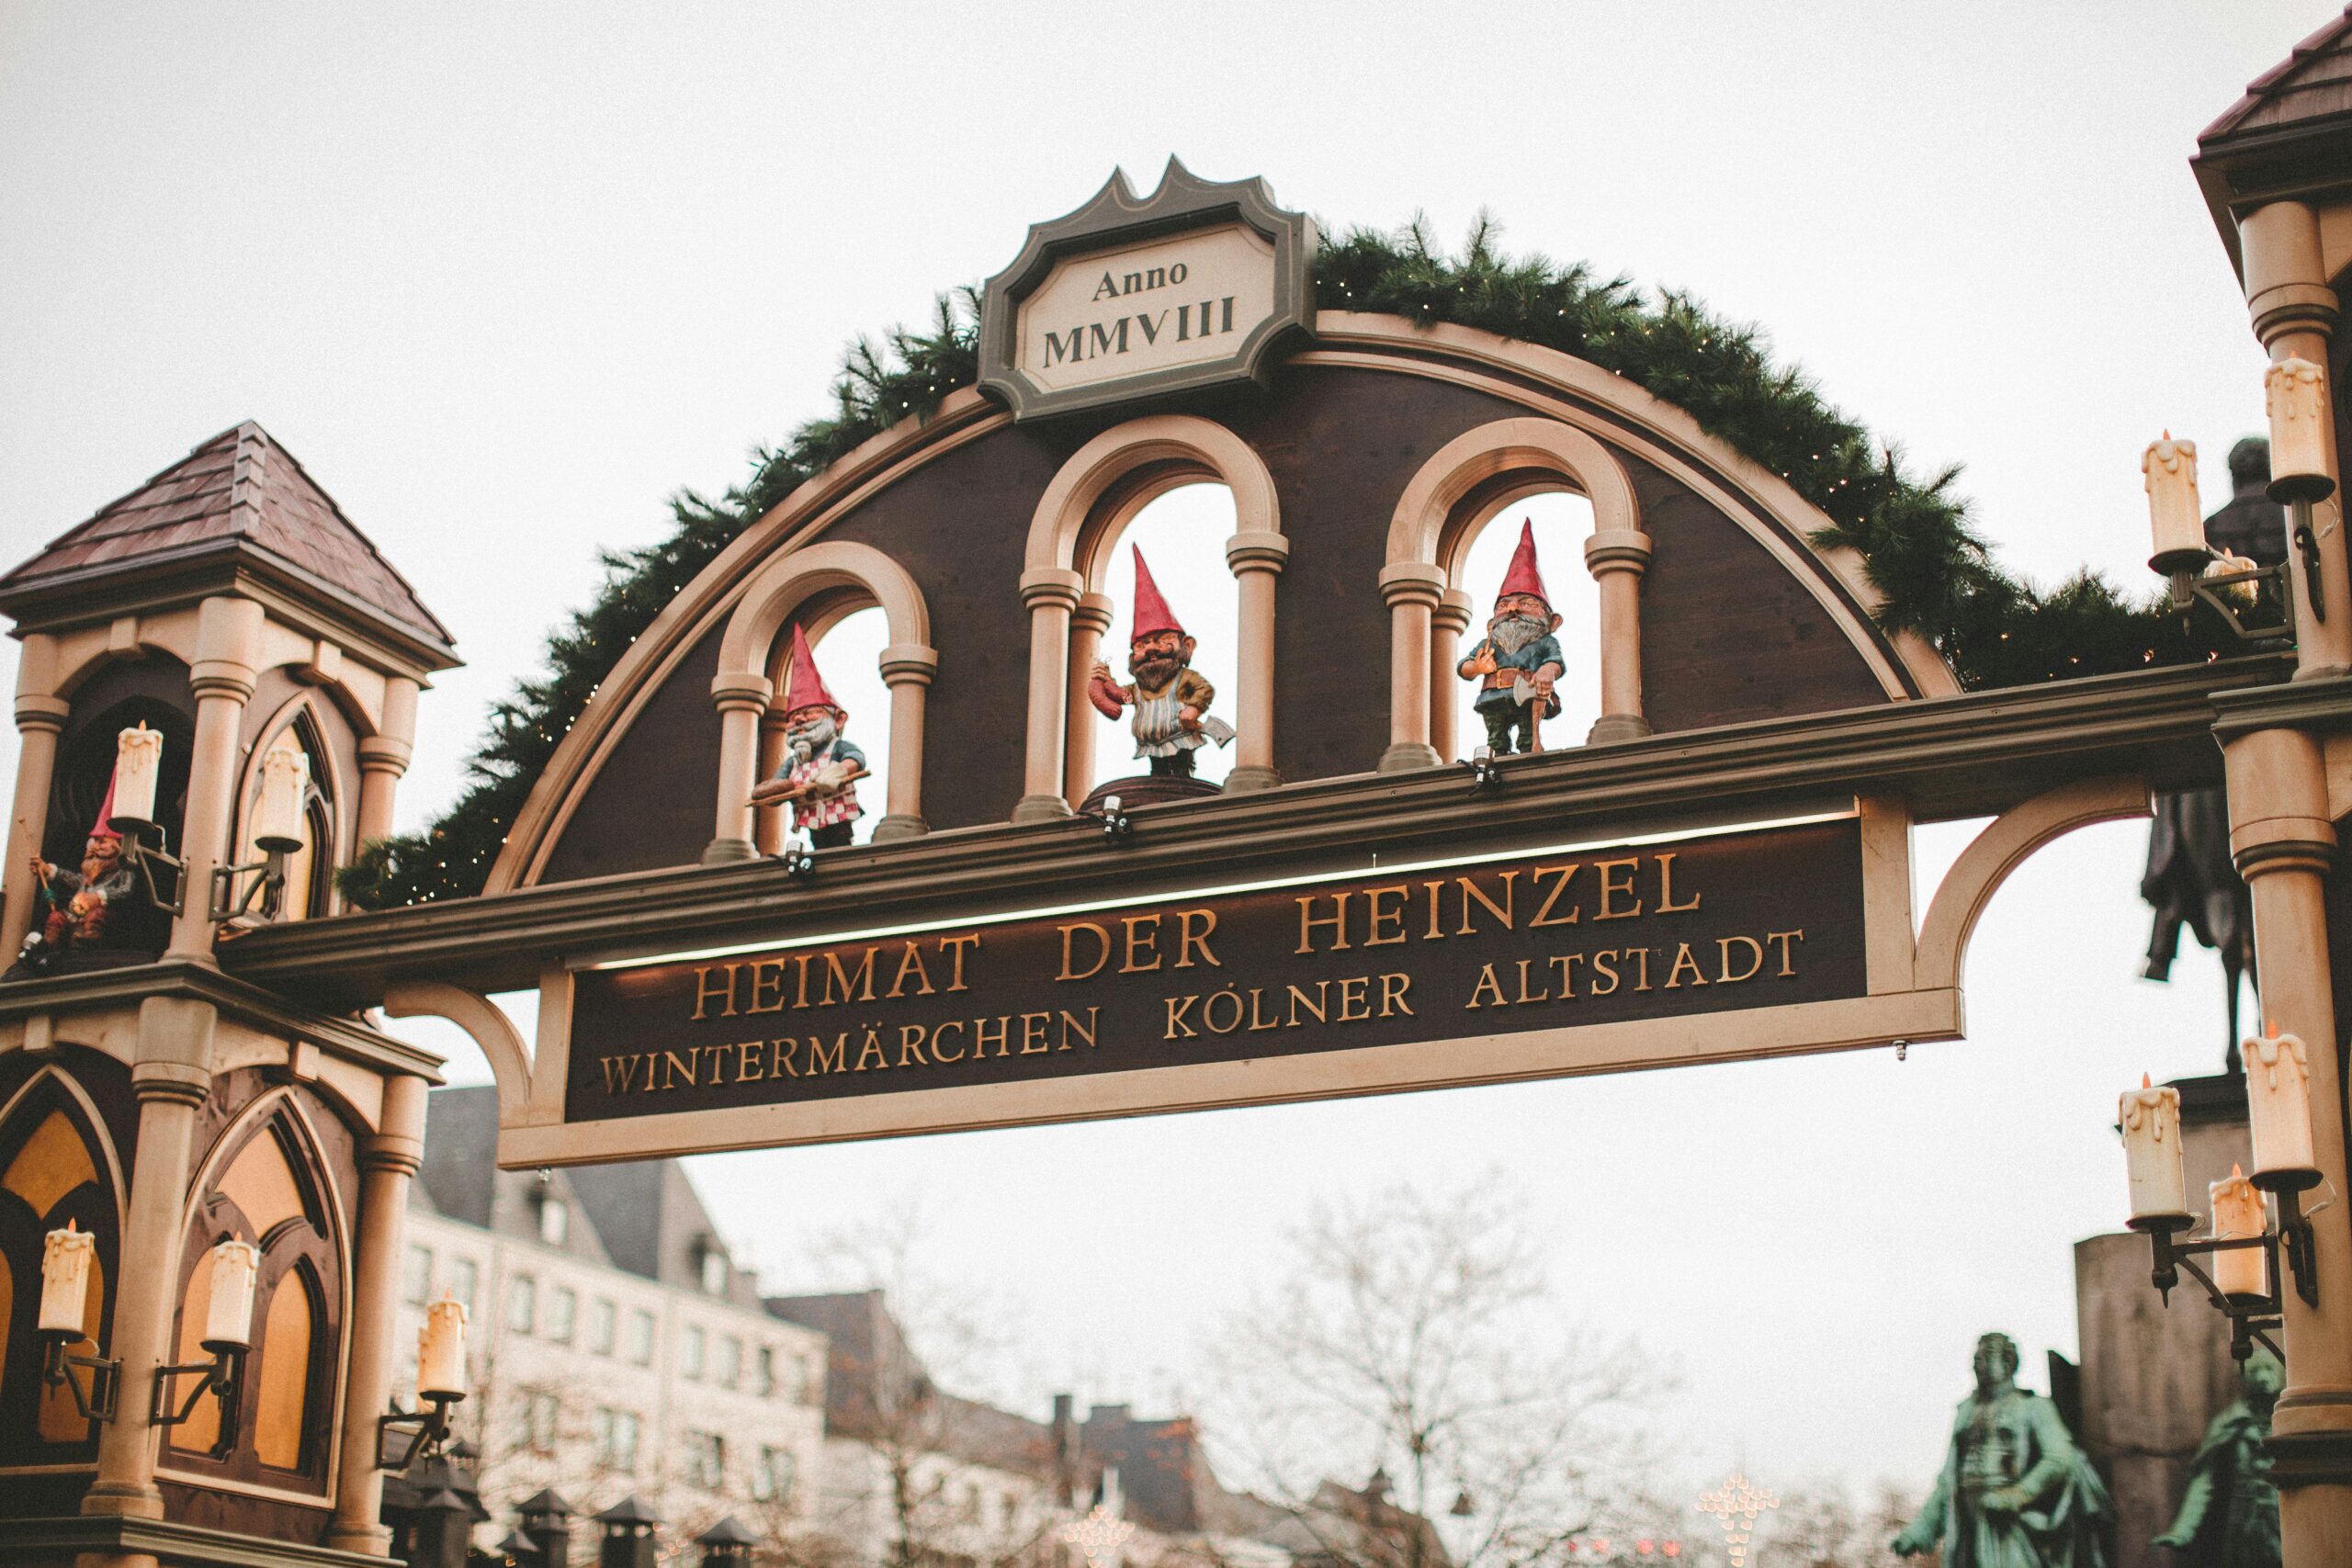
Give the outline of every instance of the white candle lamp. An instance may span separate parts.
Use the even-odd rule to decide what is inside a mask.
[[[398,1472],[407,1470],[420,1455],[439,1451],[451,1435],[450,1407],[466,1399],[466,1307],[447,1295],[428,1304],[418,1339],[416,1393],[424,1409],[407,1412],[397,1407],[378,1420],[378,1468]],[[405,1444],[392,1440],[404,1433]]]
[[[2247,1039],[2242,1047],[2255,1168],[2252,1179],[2256,1187],[2271,1191],[2308,1190],[2320,1184],[2321,1174],[2316,1167],[2309,1090],[2308,1050],[2303,1041],[2291,1033]]]
[[[216,868],[212,911],[214,920],[231,920],[256,912],[264,919],[274,918],[282,901],[278,897],[286,883],[289,855],[302,846],[310,788],[310,765],[307,754],[295,748],[280,746],[263,754],[259,783],[250,813],[248,838],[264,854],[262,861]],[[241,897],[236,894],[237,877],[249,876]]]
[[[2201,571],[2212,556],[2204,534],[2197,477],[2196,448],[2192,441],[2171,438],[2168,433],[2144,449],[2142,464],[2149,506],[2154,551],[2149,565],[2161,574]]]
[[[211,1359],[158,1368],[153,1422],[159,1427],[174,1427],[188,1421],[198,1401],[209,1395],[220,1403],[224,1432],[239,1397],[244,1363],[249,1351],[261,1253],[253,1243],[232,1237],[220,1240],[210,1249],[209,1287],[200,1341]],[[183,1399],[178,1397],[174,1380],[183,1377],[197,1379]]]
[[[99,1289],[96,1237],[70,1222],[65,1228],[46,1233],[36,1332],[43,1348],[43,1382],[51,1387],[62,1382],[70,1388],[78,1411],[85,1420],[111,1420],[115,1414],[121,1363],[117,1359],[68,1353],[69,1345],[94,1337],[90,1296]],[[74,1376],[76,1370],[88,1373],[86,1378]]]
[[[2216,1243],[2259,1243],[2267,1232],[2267,1214],[2259,1191],[2235,1165],[2230,1177],[2210,1185],[2211,1237]],[[2259,1245],[2223,1248],[2213,1253],[2212,1281],[2215,1288],[2233,1302],[2256,1302],[2270,1293],[2267,1250]]]
[[[2336,488],[2327,464],[2328,389],[2325,370],[2317,363],[2291,356],[2272,365],[2265,375],[2266,406],[2270,433],[2271,479],[2267,492],[2275,501],[2305,505],[2326,499]]]
[[[2143,1076],[2143,1087],[2123,1093],[2119,1107],[2119,1128],[2126,1153],[2130,1199],[2130,1226],[2139,1230],[2186,1230],[2190,1224],[2181,1142],[2180,1097],[2177,1088],[2152,1086]]]
[[[119,731],[108,825],[127,836],[153,829],[164,740],[161,732],[149,729],[142,721],[135,727]]]

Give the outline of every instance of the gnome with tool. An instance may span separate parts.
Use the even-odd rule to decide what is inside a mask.
[[[1211,739],[1223,747],[1235,738],[1234,728],[1206,713],[1216,695],[1212,683],[1189,667],[1196,644],[1169,610],[1137,547],[1134,552],[1135,592],[1128,670],[1135,679],[1129,684],[1115,683],[1106,662],[1094,663],[1087,691],[1092,705],[1106,717],[1114,719],[1131,706],[1136,759],[1148,759],[1151,777],[1191,779],[1194,773],[1194,752]]]
[[[1495,604],[1487,634],[1458,664],[1459,676],[1481,682],[1475,707],[1487,728],[1488,746],[1496,756],[1541,750],[1540,721],[1562,712],[1553,686],[1564,670],[1564,656],[1555,634],[1563,618],[1554,613],[1538,570],[1531,521],[1522,521],[1522,532]]]
[[[78,872],[65,870],[35,855],[30,862],[39,908],[34,931],[28,934],[19,961],[34,972],[41,972],[70,951],[105,946],[110,903],[131,894],[134,880],[132,871],[123,863],[121,836],[109,823],[115,799],[112,781],[85,844]]]
[[[795,624],[784,716],[786,754],[776,774],[752,790],[748,803],[757,807],[792,802],[795,827],[808,833],[812,848],[843,848],[851,843],[854,819],[862,815],[854,783],[871,772],[864,752],[841,736],[847,714],[834,700],[820,676],[801,627]]]

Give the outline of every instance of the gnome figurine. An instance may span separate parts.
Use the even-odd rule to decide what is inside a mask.
[[[753,790],[748,802],[754,807],[792,803],[795,827],[808,833],[811,846],[821,850],[850,845],[854,821],[863,812],[857,801],[854,782],[870,772],[864,751],[842,737],[847,716],[825,686],[801,627],[795,623],[784,718],[786,755],[776,774]]]
[[[1553,611],[1538,569],[1531,521],[1523,521],[1522,533],[1494,605],[1487,634],[1457,666],[1460,676],[1481,683],[1475,705],[1487,728],[1488,748],[1498,755],[1540,750],[1539,722],[1562,711],[1553,687],[1564,669],[1564,656],[1555,634],[1563,618]]]
[[[131,893],[134,873],[123,863],[121,835],[109,826],[115,798],[112,782],[85,842],[78,872],[64,870],[34,855],[31,862],[39,912],[35,934],[30,932],[22,959],[37,973],[72,951],[106,946],[109,904]]]
[[[1151,777],[1191,779],[1194,773],[1194,752],[1211,739],[1223,747],[1237,734],[1225,721],[1206,715],[1216,694],[1212,683],[1189,667],[1196,644],[1169,610],[1137,547],[1134,554],[1136,586],[1128,669],[1135,681],[1125,684],[1115,683],[1106,662],[1094,663],[1087,690],[1091,704],[1103,716],[1115,719],[1131,705],[1136,759],[1148,759]]]

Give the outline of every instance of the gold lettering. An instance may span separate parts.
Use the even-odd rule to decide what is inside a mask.
[[[1759,972],[1764,959],[1763,947],[1754,939],[1744,935],[1718,939],[1719,966],[1718,984],[1736,983],[1750,979]],[[1734,943],[1744,943],[1751,952],[1752,961],[1745,972],[1735,976],[1730,972],[1729,954]]]
[[[1634,958],[1637,970],[1637,982],[1634,988],[1637,993],[1646,991],[1651,988],[1648,974],[1648,958],[1652,950],[1647,947],[1622,950]]]
[[[1199,999],[1197,996],[1165,998],[1167,1020],[1163,1039],[1176,1039],[1180,1035],[1186,1038],[1196,1037],[1198,1032],[1184,1023],[1185,1017]]]
[[[845,1030],[835,1037],[829,1058],[821,1036],[812,1035],[808,1041],[809,1057],[808,1070],[811,1075],[827,1071],[839,1073],[849,1069],[846,1047],[848,1035]]]
[[[1781,966],[1777,972],[1777,977],[1795,977],[1792,960],[1791,939],[1802,942],[1805,937],[1802,929],[1784,931],[1768,932],[1766,941],[1779,944],[1781,951]]]
[[[1122,917],[1125,941],[1121,974],[1155,971],[1161,967],[1161,958],[1156,947],[1159,919],[1157,914]],[[1147,964],[1137,962],[1139,953],[1149,953],[1150,962]],[[1139,941],[1139,927],[1148,931],[1148,935]]]
[[[759,1056],[764,1042],[755,1040],[741,1043],[734,1047],[737,1054],[735,1078],[738,1083],[756,1081],[766,1076]]]
[[[1201,1005],[1202,1025],[1213,1033],[1223,1034],[1230,1033],[1239,1027],[1242,1020],[1242,1002],[1237,988],[1229,987],[1207,996]],[[1229,1021],[1220,1027],[1216,1021],[1216,1008],[1220,1001],[1229,1003],[1231,1008]]]
[[[1415,1016],[1414,1011],[1406,999],[1411,983],[1409,975],[1402,972],[1388,972],[1380,976],[1381,987],[1380,1017],[1388,1018],[1393,1010],[1401,1012],[1408,1016]]]
[[[1574,999],[1575,994],[1573,987],[1573,966],[1576,963],[1587,961],[1583,953],[1570,953],[1555,956],[1550,961],[1558,972],[1559,983],[1559,996],[1561,999]]]
[[[1508,999],[1504,997],[1492,963],[1484,966],[1466,1008],[1474,1010],[1485,1006],[1509,1006]],[[1492,998],[1490,1002],[1482,1002],[1480,998],[1490,994]]]
[[[1606,978],[1607,985],[1600,984],[1600,978],[1596,978],[1590,986],[1589,994],[1599,996],[1612,994],[1619,988],[1621,982],[1615,961],[1620,955],[1617,949],[1601,949],[1592,953],[1589,960],[1594,976]]]
[[[1470,875],[1460,875],[1454,879],[1461,890],[1460,924],[1456,934],[1468,935],[1475,934],[1470,909],[1471,899],[1475,898],[1507,930],[1513,929],[1513,908],[1515,901],[1515,878],[1520,873],[1515,869],[1502,874],[1504,901],[1498,906],[1480,888]]]
[[[1296,1027],[1300,1024],[1298,1015],[1302,1007],[1312,1012],[1316,1021],[1321,1023],[1327,1021],[1328,991],[1329,980],[1317,981],[1316,998],[1310,1001],[1306,993],[1295,984],[1288,985],[1290,1005],[1286,1027]]]
[[[805,952],[796,955],[796,998],[794,1004],[795,1010],[804,1009],[808,1005],[808,976],[812,956]]]
[[[773,1077],[798,1077],[798,1072],[793,1062],[797,1051],[797,1040],[794,1037],[780,1037],[770,1041],[771,1056],[769,1076]]]
[[[1022,1013],[1022,1042],[1018,1054],[1045,1054],[1050,1049],[1046,1036],[1046,1028],[1052,1014],[1043,1011]]]
[[[1059,926],[1062,950],[1061,968],[1056,978],[1057,983],[1089,978],[1101,971],[1108,962],[1112,945],[1108,931],[1098,924],[1081,921]],[[1098,955],[1091,965],[1081,972],[1073,967],[1073,935],[1080,931],[1090,931],[1099,945]]]
[[[1637,898],[1631,908],[1618,908],[1613,901],[1620,897],[1630,897],[1634,893],[1634,877],[1639,863],[1639,856],[1594,863],[1600,886],[1600,899],[1596,919],[1602,920],[1637,917],[1642,913],[1643,905]],[[1611,874],[1621,868],[1625,873],[1621,883]]]
[[[1339,1017],[1340,1022],[1363,1021],[1370,1017],[1368,998],[1363,995],[1370,980],[1368,976],[1358,976],[1342,978],[1340,982],[1340,993]]]
[[[707,1017],[706,1005],[715,995],[725,1002],[725,1010],[717,1016],[735,1017],[734,984],[739,964],[729,963],[722,965],[697,966],[695,970],[697,991],[692,1020],[699,1021]],[[708,984],[708,976],[716,969],[724,969],[726,977],[723,987],[715,990]]]
[[[876,949],[870,945],[864,950],[862,958],[854,970],[845,969],[838,953],[830,950],[823,955],[827,968],[824,992],[820,1005],[831,1005],[837,1000],[845,1001],[852,999],[869,1001],[875,999],[874,974]],[[837,981],[841,987],[841,996],[836,999],[834,987]],[[862,985],[862,995],[857,989]]]
[[[1422,883],[1429,894],[1429,916],[1427,928],[1424,933],[1424,940],[1442,940],[1445,934],[1442,925],[1441,896],[1444,882],[1441,880],[1431,880]]]
[[[1688,942],[1679,943],[1664,988],[1678,988],[1682,983],[1680,977],[1687,967],[1690,976],[1690,984],[1695,987],[1703,986],[1707,983]]]
[[[1333,933],[1331,951],[1346,950],[1351,945],[1345,935],[1345,911],[1349,892],[1333,894],[1334,912],[1330,917],[1318,917],[1312,913],[1317,896],[1303,896],[1296,899],[1300,912],[1300,941],[1295,953],[1305,954],[1313,953],[1312,931],[1317,926],[1329,926]]]
[[[605,1094],[613,1096],[628,1092],[632,1089],[637,1064],[641,1058],[632,1054],[621,1056],[607,1056],[601,1059]]]
[[[696,1085],[696,1052],[690,1048],[684,1055],[672,1051],[663,1052],[668,1077],[665,1088],[674,1088],[681,1077],[690,1088]]]
[[[925,1026],[910,1023],[901,1026],[899,1066],[902,1067],[913,1065],[929,1065],[923,1054],[922,1042],[926,1034]]]
[[[1095,1049],[1099,1008],[1089,1006],[1086,1022],[1080,1025],[1073,1014],[1065,1010],[1058,1010],[1061,1025],[1059,1050],[1069,1050],[1072,1033],[1080,1034],[1089,1049]]]
[[[695,1049],[710,1057],[707,1072],[707,1082],[715,1087],[723,1083],[728,1047],[724,1045],[707,1045]]]
[[[757,960],[751,964],[750,998],[744,1010],[750,1013],[775,1012],[785,1010],[783,988],[785,960]],[[763,995],[773,992],[773,1000],[763,1004]]]
[[[927,996],[933,994],[934,988],[929,978],[918,942],[909,941],[904,943],[901,959],[887,997],[893,999],[899,998],[911,970],[920,987],[916,994]]]
[[[1538,929],[1549,926],[1577,924],[1580,919],[1580,908],[1572,906],[1566,913],[1556,918],[1552,917],[1553,908],[1572,881],[1575,872],[1580,868],[1581,863],[1567,863],[1563,865],[1533,868],[1530,875],[1539,879],[1550,872],[1558,874],[1529,929]]]
[[[1385,945],[1403,943],[1406,940],[1403,903],[1408,896],[1408,888],[1402,884],[1395,886],[1368,889],[1365,893],[1368,908],[1368,932],[1363,945]],[[1398,908],[1393,910],[1384,910],[1381,900],[1392,897],[1397,900]],[[1383,935],[1384,920],[1394,926],[1394,934]]]
[[[1222,965],[1211,950],[1206,940],[1216,929],[1217,916],[1212,908],[1180,911],[1180,955],[1174,966],[1179,968],[1192,966],[1195,961],[1193,955],[1196,950],[1200,960],[1214,967]],[[1194,921],[1200,922],[1198,931],[1194,930]]]
[[[1276,1019],[1262,1019],[1261,1010],[1262,988],[1254,987],[1250,989],[1249,1012],[1250,1016],[1249,1030],[1254,1032],[1280,1027],[1280,1021]]]
[[[856,1059],[854,1071],[867,1071],[869,1055],[873,1058],[874,1064],[887,1069],[889,1064],[878,1032],[874,1026],[868,1025],[862,1039],[860,1054]]]
[[[981,939],[979,933],[969,933],[960,936],[941,938],[941,947],[951,954],[952,964],[951,984],[947,988],[950,993],[961,991],[967,988],[964,975],[965,952],[967,946],[976,949]]]
[[[1686,903],[1676,904],[1673,900],[1673,863],[1677,857],[1677,852],[1661,852],[1657,856],[1659,874],[1659,894],[1657,912],[1661,914],[1694,910],[1700,907],[1702,896],[1695,892]]]
[[[1532,995],[1529,994],[1529,972],[1532,960],[1523,959],[1517,961],[1518,979],[1518,995],[1514,999],[1516,1004],[1524,1004],[1550,999],[1548,991]]]
[[[1010,1055],[1008,1043],[1010,1015],[1003,1015],[994,1021],[996,1026],[993,1036],[997,1056],[1001,1057]],[[988,1019],[975,1020],[975,1058],[986,1057],[991,1038]]]
[[[932,1032],[930,1043],[934,1061],[944,1064],[960,1061],[964,1055],[964,1047],[959,1045],[957,1052],[952,1056],[943,1048],[949,1030],[962,1031],[967,1027],[963,1020],[953,1020],[939,1024]]]

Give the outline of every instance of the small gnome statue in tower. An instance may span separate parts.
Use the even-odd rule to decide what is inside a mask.
[[[1496,600],[1487,634],[1458,664],[1459,676],[1481,683],[1474,706],[1487,727],[1488,748],[1498,756],[1540,750],[1539,722],[1562,711],[1553,687],[1564,669],[1564,656],[1555,634],[1563,618],[1553,612],[1538,567],[1531,521],[1523,521],[1521,536]]]
[[[28,934],[19,965],[31,973],[47,973],[70,952],[107,946],[109,905],[132,892],[134,873],[123,863],[121,835],[110,826],[115,794],[112,781],[85,844],[78,872],[63,869],[35,855],[30,863],[36,885],[36,929]]]
[[[1195,766],[1194,752],[1211,739],[1223,747],[1237,734],[1230,726],[1206,713],[1216,695],[1213,683],[1189,667],[1196,639],[1186,634],[1158,590],[1138,547],[1134,550],[1135,596],[1128,669],[1135,680],[1127,684],[1115,683],[1106,662],[1094,663],[1087,690],[1091,704],[1106,717],[1114,719],[1131,706],[1136,759],[1148,759],[1151,777],[1192,779]]]
[[[748,802],[754,807],[792,803],[795,827],[808,833],[811,846],[820,850],[850,845],[854,821],[862,813],[854,784],[870,772],[865,753],[842,737],[847,716],[824,684],[800,626],[795,623],[784,718],[786,753],[778,773],[752,791]]]

